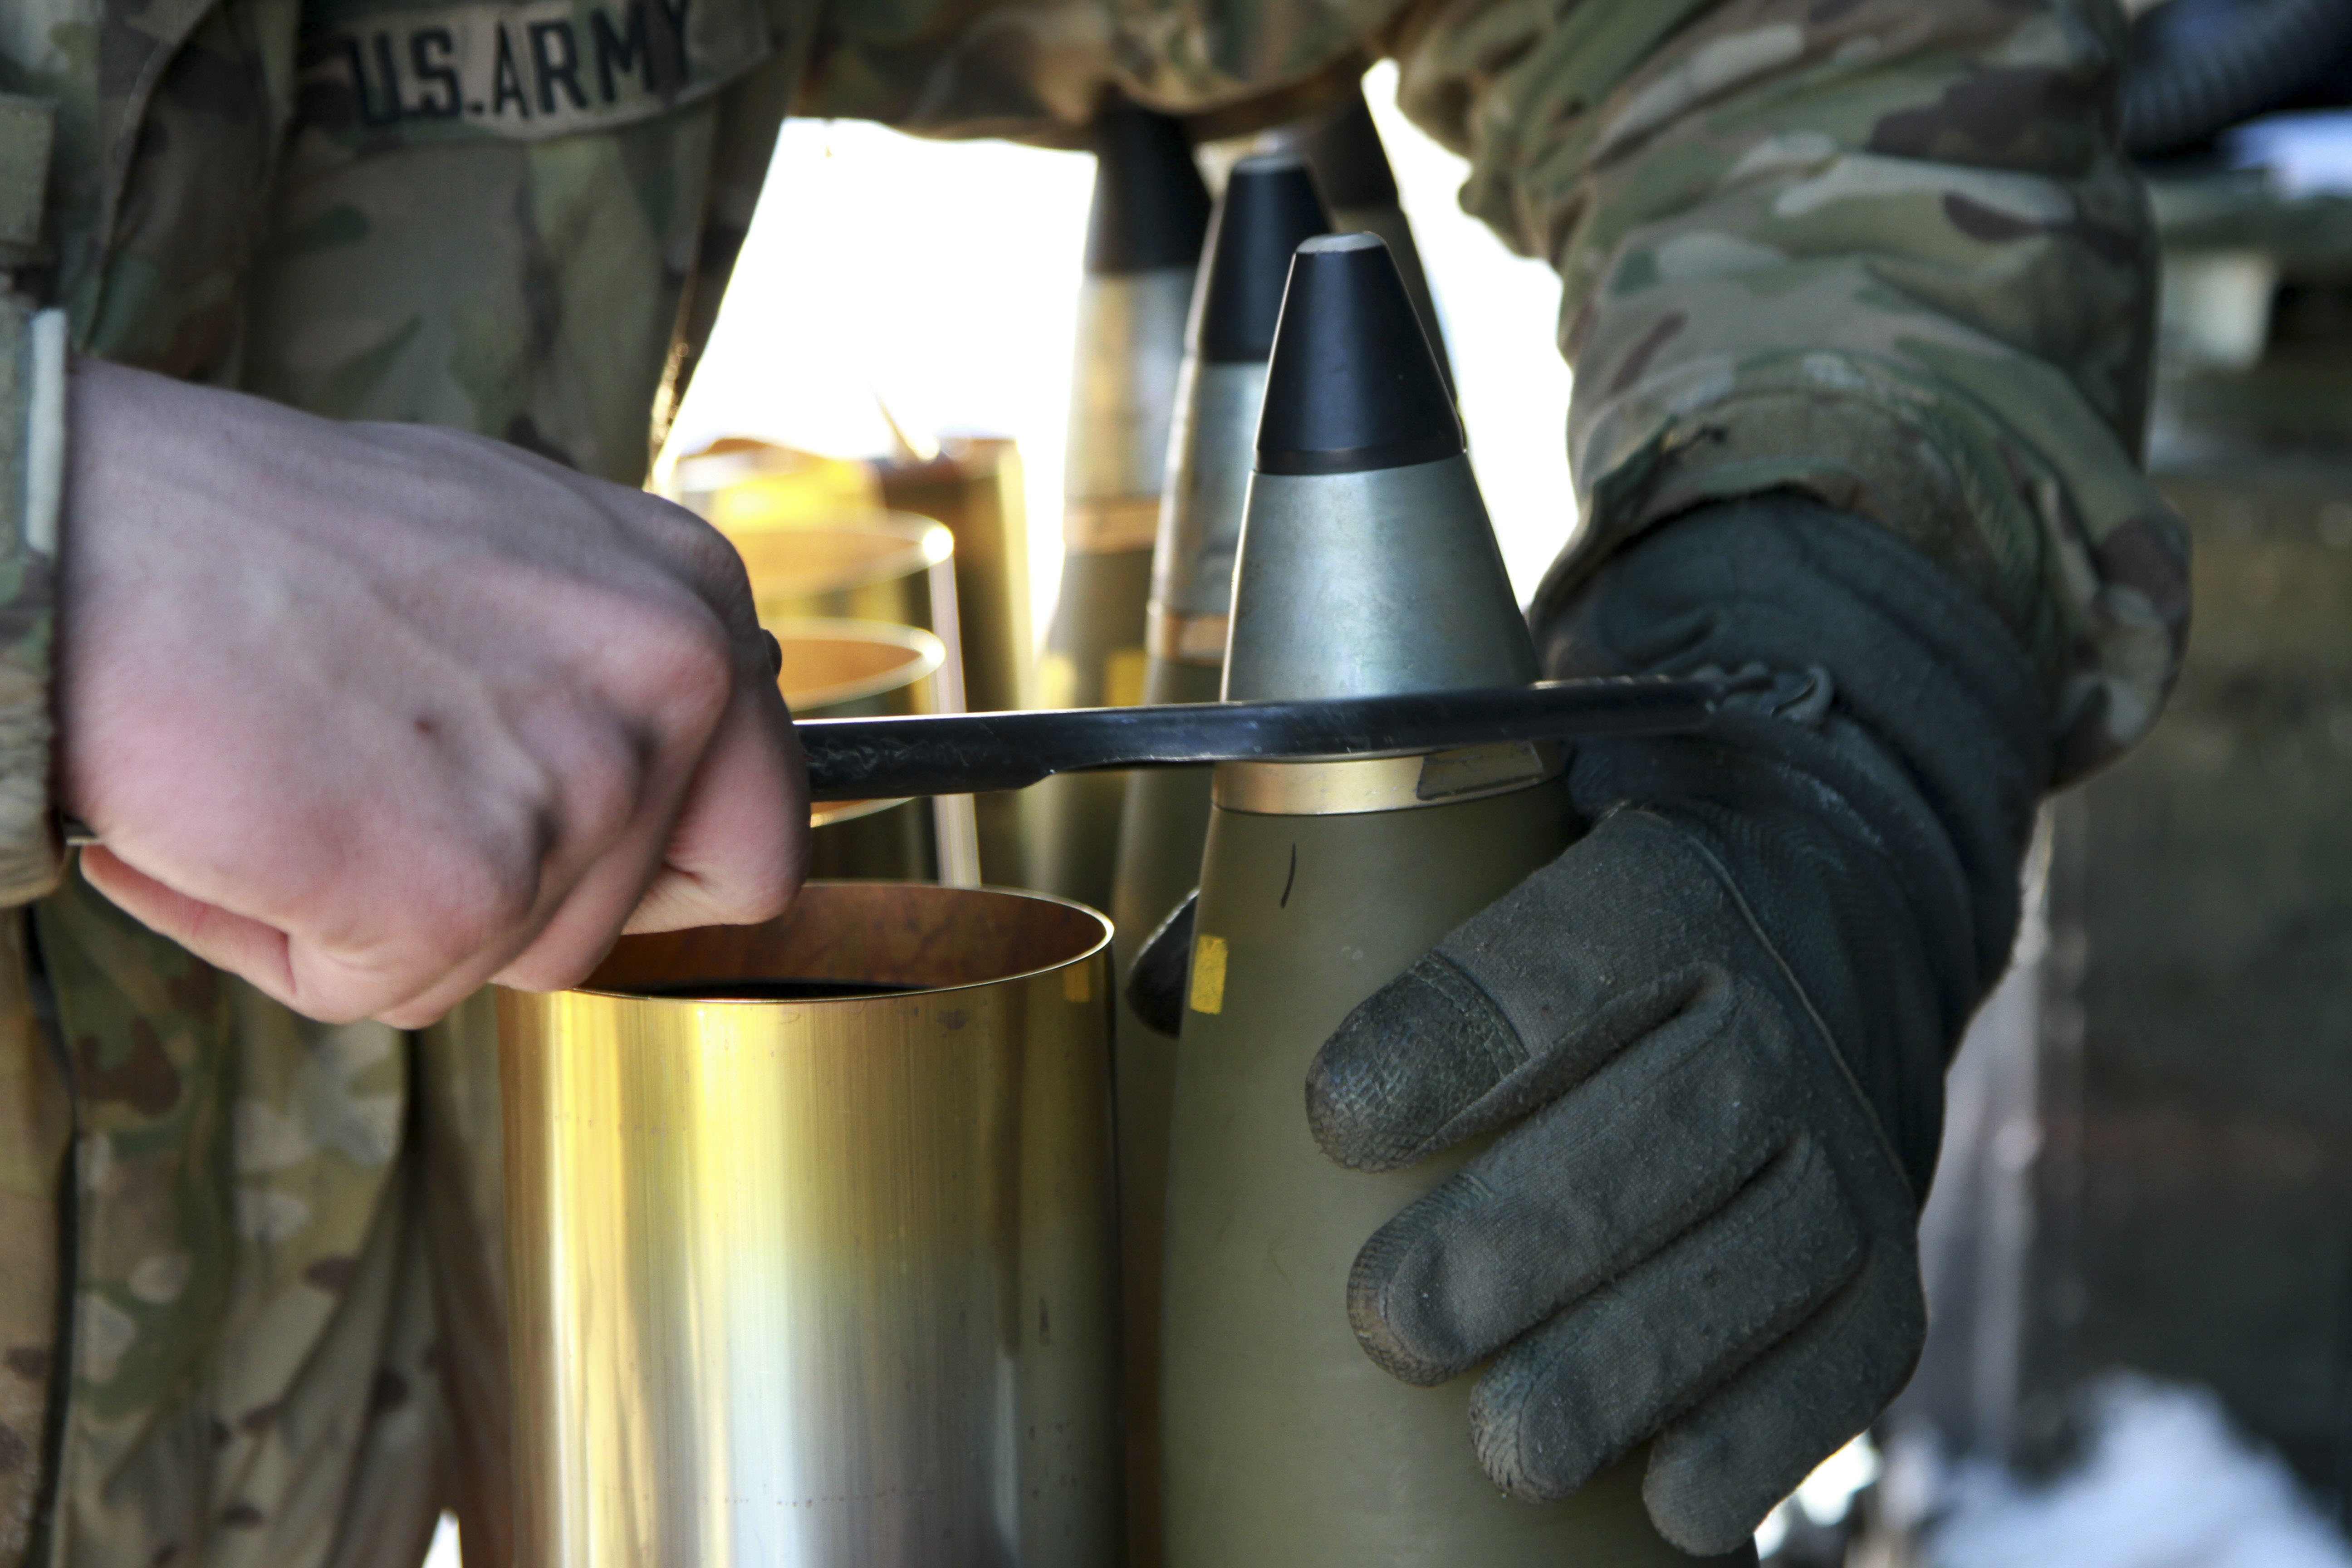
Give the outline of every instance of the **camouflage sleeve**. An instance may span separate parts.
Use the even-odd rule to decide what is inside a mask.
[[[1473,163],[1463,205],[1563,275],[1562,346],[1579,374],[1570,435],[1584,522],[1539,597],[1539,611],[1642,528],[1710,498],[1789,486],[1874,518],[1926,550],[2000,608],[2042,671],[2063,779],[2112,757],[2154,721],[2178,661],[2187,624],[2185,534],[2134,463],[2147,390],[2154,262],[2150,226],[2136,179],[2116,150],[2115,95],[2125,24],[2112,0],[1264,0],[1232,7],[1192,0],[926,0],[906,5],[834,0],[819,27],[802,111],[873,117],[930,134],[1066,137],[1108,81],[1164,110],[1234,120],[1384,48],[1400,58],[1407,112]]]
[[[1787,486],[1876,519],[1936,558],[2000,609],[2043,679],[2060,780],[2081,774],[2135,741],[2156,718],[2181,653],[2187,626],[2186,535],[2135,463],[2149,383],[2154,245],[2144,197],[2116,147],[2116,93],[2125,23],[2105,0],[1432,0],[1406,17],[1394,37],[1408,113],[1473,163],[1462,202],[1522,251],[1552,259],[1565,281],[1560,343],[1577,371],[1570,436],[1584,523],[1538,596],[1538,614],[1632,534],[1698,501]]]
[[[63,467],[66,331],[61,314],[37,310],[12,290],[0,294],[0,906],[26,903],[54,887],[61,864],[50,802],[51,732],[49,679],[52,662],[54,561]],[[37,260],[52,125],[47,105],[24,98],[0,94],[0,269],[9,276]]]
[[[873,119],[915,133],[944,137],[1003,136],[1047,144],[1076,145],[1108,85],[1147,106],[1192,120],[1196,135],[1223,135],[1265,126],[1331,100],[1360,78],[1375,37],[1397,12],[1401,0],[1248,0],[1237,6],[1209,0],[824,0],[793,112],[805,116]]]

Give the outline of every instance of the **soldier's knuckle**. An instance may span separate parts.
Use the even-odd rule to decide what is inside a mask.
[[[584,738],[573,764],[562,770],[559,782],[560,796],[551,795],[543,808],[551,817],[559,817],[563,835],[572,842],[601,847],[620,835],[636,816],[643,796],[645,749],[616,726],[602,725]]]
[[[675,605],[649,622],[641,631],[642,672],[662,710],[682,728],[705,734],[712,728],[732,695],[736,673],[732,647],[716,616],[693,605]]]
[[[740,553],[723,533],[701,517],[661,498],[640,493],[632,495],[632,523],[660,557],[667,569],[717,607],[730,608],[739,601],[748,606],[750,595],[748,574]]]
[[[448,970],[506,943],[530,918],[538,903],[544,860],[555,837],[551,807],[514,801],[471,836],[472,842],[454,858],[434,898],[420,901],[420,935],[429,963]]]
[[[749,576],[740,554],[719,530],[701,519],[679,508],[667,507],[672,534],[682,562],[697,584],[730,597],[749,598]]]

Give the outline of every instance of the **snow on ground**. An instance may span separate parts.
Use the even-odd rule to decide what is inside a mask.
[[[2233,1430],[2218,1397],[2207,1390],[2126,1374],[2105,1381],[2089,1396],[2090,1425],[2081,1465],[2049,1487],[2032,1489],[1990,1463],[1963,1463],[1945,1478],[1939,1518],[1927,1531],[1926,1561],[1937,1568],[2352,1568],[2352,1548],[2305,1497],[2284,1461]]]

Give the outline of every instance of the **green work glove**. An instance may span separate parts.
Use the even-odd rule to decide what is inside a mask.
[[[1629,548],[1538,627],[1552,676],[1749,671],[1754,682],[1703,735],[1582,743],[1570,778],[1591,832],[1361,1005],[1321,1048],[1307,1086],[1311,1128],[1328,1155],[1353,1168],[1387,1171],[1499,1132],[1458,1172],[1386,1225],[1361,1250],[1349,1284],[1350,1319],[1368,1353],[1401,1379],[1432,1384],[1491,1361],[1471,1396],[1470,1434],[1488,1474],[1519,1497],[1558,1500],[1649,1439],[1645,1501],[1664,1535],[1700,1556],[1732,1552],[1815,1465],[1865,1427],[1908,1378],[1925,1332],[1916,1226],[1937,1151],[1944,1068],[1972,1010],[2003,969],[2019,917],[2021,861],[2047,766],[2042,688],[2016,641],[1986,605],[1885,528],[1790,494],[1710,506],[1664,525]]]

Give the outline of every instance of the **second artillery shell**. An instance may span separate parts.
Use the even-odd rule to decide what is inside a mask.
[[[1372,232],[1384,241],[1412,300],[1441,372],[1451,384],[1452,372],[1432,292],[1390,161],[1367,101],[1360,90],[1350,93],[1340,105],[1268,135],[1267,142],[1304,156],[1313,168],[1330,207],[1336,230]]]
[[[1169,482],[1155,550],[1144,700],[1152,703],[1216,701],[1220,692],[1232,581],[1266,371],[1293,249],[1330,226],[1310,172],[1297,157],[1267,154],[1237,163],[1217,204],[1195,293],[1169,454]],[[1129,1451],[1128,1500],[1138,1568],[1156,1563],[1160,1520],[1158,1399],[1161,1222],[1164,1210],[1169,1106],[1176,1046],[1122,1003],[1118,1015],[1114,1076],[1120,1184],[1123,1314]],[[1139,770],[1128,780],[1112,901],[1122,975],[1145,938],[1197,887],[1210,813],[1209,769]]]
[[[1145,611],[1183,334],[1211,204],[1183,130],[1174,120],[1115,102],[1097,118],[1097,172],[1080,307],[1066,473],[1062,583],[1036,681],[1039,703],[1046,707],[1131,705],[1143,700]],[[1027,794],[1033,819],[1030,881],[1043,890],[1099,907],[1109,903],[1124,775],[1076,773],[1050,778]]]

